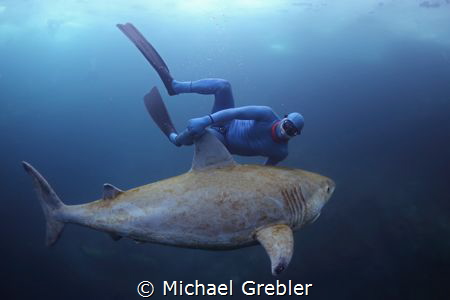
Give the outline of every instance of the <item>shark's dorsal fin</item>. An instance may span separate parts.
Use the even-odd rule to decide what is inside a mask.
[[[204,134],[195,140],[195,150],[192,165],[191,171],[197,171],[206,169],[223,167],[228,166],[232,166],[236,165],[236,163],[229,152],[221,142],[207,129]]]
[[[293,254],[293,245],[294,247],[293,233],[290,227],[286,225],[281,224],[277,225],[274,225],[261,229],[256,232],[256,238],[261,244],[265,249],[270,258],[271,262],[272,275],[278,275],[286,269],[289,264]]]
[[[111,200],[115,198],[120,194],[124,192],[123,191],[112,185],[108,183],[105,183],[103,187],[103,200]]]

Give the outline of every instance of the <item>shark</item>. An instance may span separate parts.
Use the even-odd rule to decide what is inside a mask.
[[[294,252],[294,232],[314,222],[320,215],[323,207],[334,193],[335,183],[330,178],[304,170],[283,167],[237,164],[225,146],[207,129],[194,143],[194,155],[191,168],[187,173],[124,191],[108,183],[104,184],[102,198],[85,204],[73,205],[64,204],[43,176],[30,163],[22,162],[24,169],[31,177],[46,219],[46,246],[54,245],[59,238],[66,224],[76,224],[110,234],[113,239],[128,238],[140,242],[155,243],[180,247],[217,250],[235,249],[259,244],[265,249],[270,259],[271,272],[274,276],[281,273],[288,267]]]

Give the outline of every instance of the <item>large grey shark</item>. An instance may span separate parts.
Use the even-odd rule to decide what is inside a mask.
[[[317,174],[297,169],[256,165],[241,165],[236,163],[230,154],[220,141],[208,131],[195,141],[195,152],[191,170],[184,174],[135,188],[127,191],[123,191],[109,184],[104,185],[103,198],[86,204],[68,206],[63,203],[41,174],[27,162],[23,162],[24,168],[31,176],[47,221],[46,245],[52,245],[57,241],[66,223],[77,224],[108,233],[115,239],[124,237],[140,241],[183,247],[207,249],[234,249],[261,243],[270,257],[272,274],[277,275],[287,267],[293,254],[293,232],[315,221],[320,214],[321,210],[334,191],[335,185],[331,179]]]

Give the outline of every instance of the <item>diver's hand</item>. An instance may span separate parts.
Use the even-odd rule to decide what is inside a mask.
[[[175,145],[178,147],[182,146],[181,145],[180,141],[179,143],[179,138],[183,137],[182,136],[177,134],[178,133],[172,132],[169,136],[169,140]]]
[[[211,119],[208,115],[203,117],[190,119],[188,122],[187,130],[188,130],[191,136],[197,136],[203,132],[207,126],[211,125]]]
[[[185,129],[178,135],[174,134],[176,133],[170,135],[169,139],[177,146],[186,145],[192,145],[193,143],[193,138],[187,129]]]

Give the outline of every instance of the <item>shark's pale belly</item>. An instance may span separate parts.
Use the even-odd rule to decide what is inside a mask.
[[[227,248],[240,247],[253,243],[255,230],[271,224],[288,224],[292,214],[282,196],[282,190],[289,185],[289,170],[256,166],[234,166],[206,172],[189,173],[128,191],[113,200],[100,200],[84,205],[75,206],[68,217],[73,222],[138,240],[188,247],[209,248]]]

